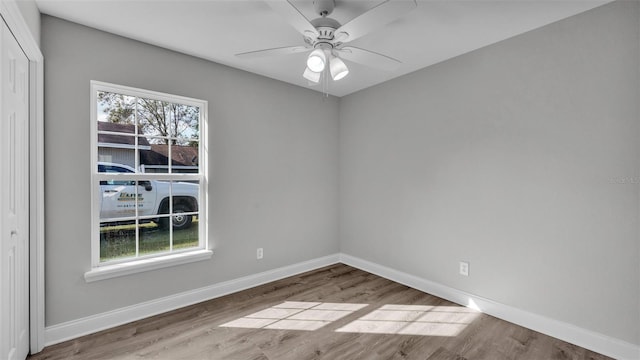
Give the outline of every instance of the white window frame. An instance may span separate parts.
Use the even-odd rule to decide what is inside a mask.
[[[85,273],[85,281],[90,282],[197,261],[211,259],[212,253],[208,244],[207,208],[208,170],[207,148],[208,120],[207,112],[208,108],[207,101],[125,86],[96,81],[91,81],[90,85],[91,113],[90,119],[91,143],[91,232],[91,270]],[[99,91],[109,92],[150,99],[198,107],[200,116],[199,123],[199,173],[180,174],[176,173],[168,174],[138,173],[122,175],[110,173],[106,174],[98,173],[98,131],[97,126],[98,118],[97,95]],[[200,184],[198,204],[199,232],[199,247],[167,253],[123,259],[106,262],[100,262],[100,192],[96,190],[101,180],[107,180],[125,177],[129,180],[198,180]]]

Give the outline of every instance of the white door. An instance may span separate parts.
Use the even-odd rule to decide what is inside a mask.
[[[28,60],[5,23],[0,17],[0,70],[0,230],[0,358],[24,360],[29,352],[29,173],[29,121]]]

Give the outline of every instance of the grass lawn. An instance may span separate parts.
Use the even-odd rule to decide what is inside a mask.
[[[136,241],[135,224],[130,225],[125,225],[102,227],[100,230],[100,261],[107,261],[127,257],[134,257],[136,249],[135,239]],[[140,235],[139,254],[140,256],[169,251],[170,243],[170,233],[168,229],[161,231],[155,223],[140,224]],[[191,227],[186,229],[173,231],[173,250],[194,247],[198,247],[198,220],[194,219]]]

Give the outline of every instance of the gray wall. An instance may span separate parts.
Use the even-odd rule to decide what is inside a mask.
[[[45,95],[46,285],[46,326],[83,317],[334,253],[338,252],[337,225],[337,201],[338,103],[336,98],[325,98],[319,93],[102,32],[47,16],[42,16],[42,48],[45,58]],[[209,101],[210,193],[210,240],[214,247],[213,260],[85,284],[83,274],[90,269],[90,161],[89,154],[90,80],[97,80],[203,99]],[[264,247],[265,258],[259,262],[255,258],[256,247]]]
[[[340,99],[340,239],[343,252],[525,310],[640,345],[640,270],[638,188],[640,172],[639,109],[639,3],[630,1],[613,3],[439,64]],[[458,261],[470,261],[470,277],[458,276]]]

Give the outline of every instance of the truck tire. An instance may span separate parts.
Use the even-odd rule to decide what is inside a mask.
[[[188,212],[192,211],[182,204],[177,204],[173,210],[174,215],[172,217],[173,230],[179,230],[191,227],[193,215],[183,215],[180,213]]]
[[[173,209],[172,224],[174,230],[181,230],[191,227],[193,215],[183,215],[180,213],[188,212],[192,212],[189,208],[183,204],[176,204]],[[160,229],[164,230],[168,229],[169,217],[163,217],[158,219],[157,224]]]

